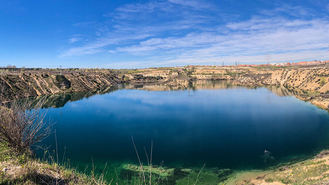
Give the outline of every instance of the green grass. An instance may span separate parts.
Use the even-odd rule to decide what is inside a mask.
[[[321,77],[320,80],[320,85],[323,86],[327,83],[326,80],[326,78],[325,77]]]
[[[286,167],[286,170],[282,170],[282,171],[277,169],[273,171],[273,173],[268,174],[266,178],[265,179],[266,182],[280,182],[284,184],[302,185],[303,184],[319,184],[323,182],[328,181],[329,173],[328,175],[329,169],[329,165],[325,163],[327,162],[324,160],[307,160],[307,161],[294,164]]]
[[[203,167],[199,169],[168,168],[160,166],[143,166],[143,171],[139,165],[129,164],[123,164],[119,170],[117,175],[117,179],[106,181],[104,179],[104,175],[96,176],[94,169],[89,173],[82,173],[78,172],[74,169],[60,165],[55,162],[47,162],[35,159],[27,155],[15,155],[6,144],[0,142],[0,184],[12,184],[35,185],[45,178],[52,178],[51,174],[58,174],[59,180],[73,185],[78,184],[120,184],[137,184],[135,185],[146,184],[158,185],[165,184],[188,185],[208,185],[225,184],[235,178],[235,176],[232,171],[227,169],[205,168]],[[266,174],[263,178],[265,182],[269,183],[274,182],[280,182],[284,184],[298,185],[319,184],[325,182],[329,182],[329,154],[325,154],[323,158],[316,158],[284,165],[273,168],[267,171],[262,171],[259,173]],[[1,170],[8,165],[19,167],[26,169],[26,173],[19,174],[16,178],[11,178]],[[123,169],[127,171],[127,176],[122,176],[119,171]],[[250,179],[243,182],[251,182]]]
[[[58,164],[54,162],[49,163],[49,162],[39,160],[34,158],[27,154],[19,155],[13,152],[5,143],[1,142],[0,143],[0,184],[6,185],[13,184],[32,185],[36,185],[41,183],[52,184],[55,182],[63,182],[74,185],[78,184],[95,185],[110,184],[109,182],[105,182],[102,175],[96,176],[92,173],[92,175],[88,175],[84,174],[78,172],[74,169],[67,168]]]

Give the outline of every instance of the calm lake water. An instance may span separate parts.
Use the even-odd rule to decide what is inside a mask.
[[[329,119],[328,112],[320,109],[308,103],[299,100],[292,96],[280,96],[265,88],[249,89],[241,87],[217,86],[213,82],[210,88],[206,85],[196,90],[154,91],[139,89],[120,89],[106,94],[93,96],[76,101],[66,103],[63,107],[47,109],[47,119],[55,123],[54,128],[56,133],[60,160],[68,159],[72,165],[83,169],[92,163],[101,165],[107,163],[138,162],[132,142],[133,137],[142,160],[146,161],[144,146],[149,152],[150,142],[154,142],[153,153],[154,164],[161,164],[165,166],[186,167],[200,167],[204,164],[208,167],[212,167],[236,169],[254,169],[267,167],[282,162],[309,156],[320,150],[329,146]],[[55,133],[44,141],[44,145],[51,146],[50,151],[55,148]]]

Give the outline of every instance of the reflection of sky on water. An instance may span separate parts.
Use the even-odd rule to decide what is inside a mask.
[[[149,144],[152,139],[155,144],[154,160],[170,163],[179,162],[185,164],[192,164],[206,161],[209,165],[230,167],[253,166],[263,166],[261,157],[265,149],[269,149],[278,160],[291,155],[309,154],[317,149],[328,146],[329,138],[329,117],[327,112],[319,109],[314,106],[291,97],[281,97],[264,88],[254,89],[237,88],[233,89],[185,91],[161,91],[121,90],[103,95],[98,95],[79,101],[67,103],[63,108],[49,109],[48,116],[57,122],[56,127],[60,147],[66,146],[68,154],[71,160],[90,161],[91,157],[96,161],[119,160],[135,160],[135,156],[131,142],[131,135],[135,138],[136,142],[139,147]],[[47,143],[52,143],[51,139],[47,139]]]

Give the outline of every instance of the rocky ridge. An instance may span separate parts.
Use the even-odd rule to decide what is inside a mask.
[[[0,69],[0,100],[4,102],[20,98],[44,95],[51,95],[61,93],[84,92],[107,92],[107,89],[122,84],[129,84],[127,88],[134,88],[138,87],[149,90],[174,90],[202,86],[198,81],[211,80],[223,80],[230,81],[231,85],[250,87],[250,88],[263,87],[273,88],[274,87],[283,87],[292,94],[301,100],[308,101],[324,109],[329,110],[329,68],[327,64],[322,65],[281,67],[283,66],[250,67],[232,66],[194,66],[163,68],[151,68],[145,69],[123,70],[91,69],[5,69]]]

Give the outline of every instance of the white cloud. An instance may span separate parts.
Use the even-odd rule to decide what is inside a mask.
[[[96,34],[99,37],[94,41],[78,47],[72,47],[61,53],[61,57],[75,56],[93,54],[106,51],[105,47],[113,47],[135,41],[135,42],[139,42],[148,37],[154,37],[165,32],[178,32],[182,30],[192,29],[204,29],[200,25],[209,20],[208,17],[192,13],[188,11],[177,11],[176,7],[178,2],[174,3],[167,1],[153,1],[143,4],[139,3],[133,4],[127,4],[116,9],[115,12],[105,16],[112,18],[111,25],[109,26],[104,25],[97,28]],[[178,19],[163,21],[159,22],[157,18],[152,19],[153,16],[159,16],[160,12],[163,12],[162,18],[170,13],[175,13]],[[115,53],[116,49],[106,49],[111,53]],[[185,6],[191,7],[193,5],[188,3],[183,5]],[[143,48],[139,48],[138,51],[143,51]],[[73,43],[76,40],[72,39]]]
[[[120,15],[119,16],[115,18],[125,18],[127,17],[123,15],[127,15],[131,13],[150,13],[156,11],[154,10],[161,11],[165,11],[169,10],[168,4],[165,2],[156,1],[152,1],[147,3],[143,3],[127,4],[120,7],[115,10],[116,15]]]
[[[80,41],[82,39],[77,37],[73,37],[69,39],[69,43],[75,43]]]
[[[314,13],[311,9],[307,9],[304,7],[297,6],[281,5],[282,6],[269,10],[265,10],[261,11],[261,15],[262,14],[270,16],[285,15],[287,15],[299,18],[304,17],[309,17],[313,15]]]
[[[154,67],[173,66],[196,65],[230,65],[237,63],[240,64],[257,64],[272,63],[281,62],[304,61],[308,61],[313,60],[321,56],[329,58],[327,51],[323,50],[324,51],[303,51],[298,53],[294,52],[281,53],[275,54],[264,54],[247,56],[239,55],[240,54],[218,57],[220,56],[214,57],[206,57],[197,55],[183,56],[168,60],[164,60],[160,58],[155,58],[147,60],[140,61],[118,62],[112,62],[107,65],[107,67],[114,68],[137,68]]]
[[[245,31],[264,30],[271,30],[284,27],[285,28],[299,28],[303,26],[308,26],[314,22],[308,22],[303,20],[297,19],[293,20],[289,20],[281,18],[256,18],[254,17],[247,21],[242,22],[230,23],[229,23],[225,26],[233,30],[241,31]]]
[[[302,50],[320,50],[328,47],[329,39],[329,34],[326,33],[329,28],[329,22],[321,20],[304,21],[300,20],[270,19],[258,20],[256,25],[255,20],[251,19],[251,20],[239,23],[229,24],[226,27],[230,29],[234,29],[235,33],[224,34],[220,32],[212,32],[192,33],[188,34],[183,37],[151,38],[147,40],[139,42],[139,44],[125,47],[119,47],[115,50],[118,52],[125,52],[133,54],[140,52],[151,52],[157,50],[171,50],[185,48],[185,55],[189,55],[192,53],[200,55],[226,55],[234,53],[249,55],[254,55],[258,53],[276,53],[289,52],[293,51],[298,52]]]
[[[180,5],[182,6],[191,7],[195,9],[206,9],[211,8],[211,5],[205,2],[198,0],[168,0],[168,2]]]
[[[143,39],[148,37],[150,35],[146,34],[142,34],[136,35],[132,34],[128,35],[128,34],[124,36],[126,37],[112,36],[114,37],[110,36],[102,38],[94,42],[89,43],[85,45],[78,47],[74,47],[64,52],[60,55],[62,57],[75,56],[93,54],[98,53],[104,51],[105,51],[104,47],[113,44],[123,43],[125,42]]]
[[[71,47],[60,56],[70,56],[92,54],[100,52],[106,52],[110,55],[144,56],[140,61],[117,63],[115,65],[127,64],[152,66],[163,65],[189,64],[226,63],[238,62],[243,63],[254,63],[275,62],[297,60],[309,60],[329,58],[328,54],[329,40],[329,20],[316,18],[309,16],[307,20],[302,17],[312,15],[311,11],[297,7],[284,6],[271,10],[263,11],[258,15],[253,16],[249,20],[221,23],[215,22],[220,18],[216,15],[198,14],[199,8],[195,13],[193,9],[210,6],[200,1],[167,0],[169,1],[153,1],[143,4],[130,4],[117,8],[115,13],[111,14],[112,19],[110,31],[93,41],[79,47]],[[177,12],[175,19],[163,20],[161,16],[168,16],[173,12]],[[281,15],[290,14],[289,19]],[[193,10],[185,11],[186,7]],[[185,7],[182,9],[176,8]]]
[[[179,5],[186,8],[201,9],[209,8],[213,7],[209,4],[201,0],[168,0],[166,1],[152,1],[145,3],[143,3],[127,4],[116,9],[116,13],[120,13],[119,15],[123,17],[123,13],[150,13],[156,11],[160,11],[169,12],[176,8],[175,5]]]

